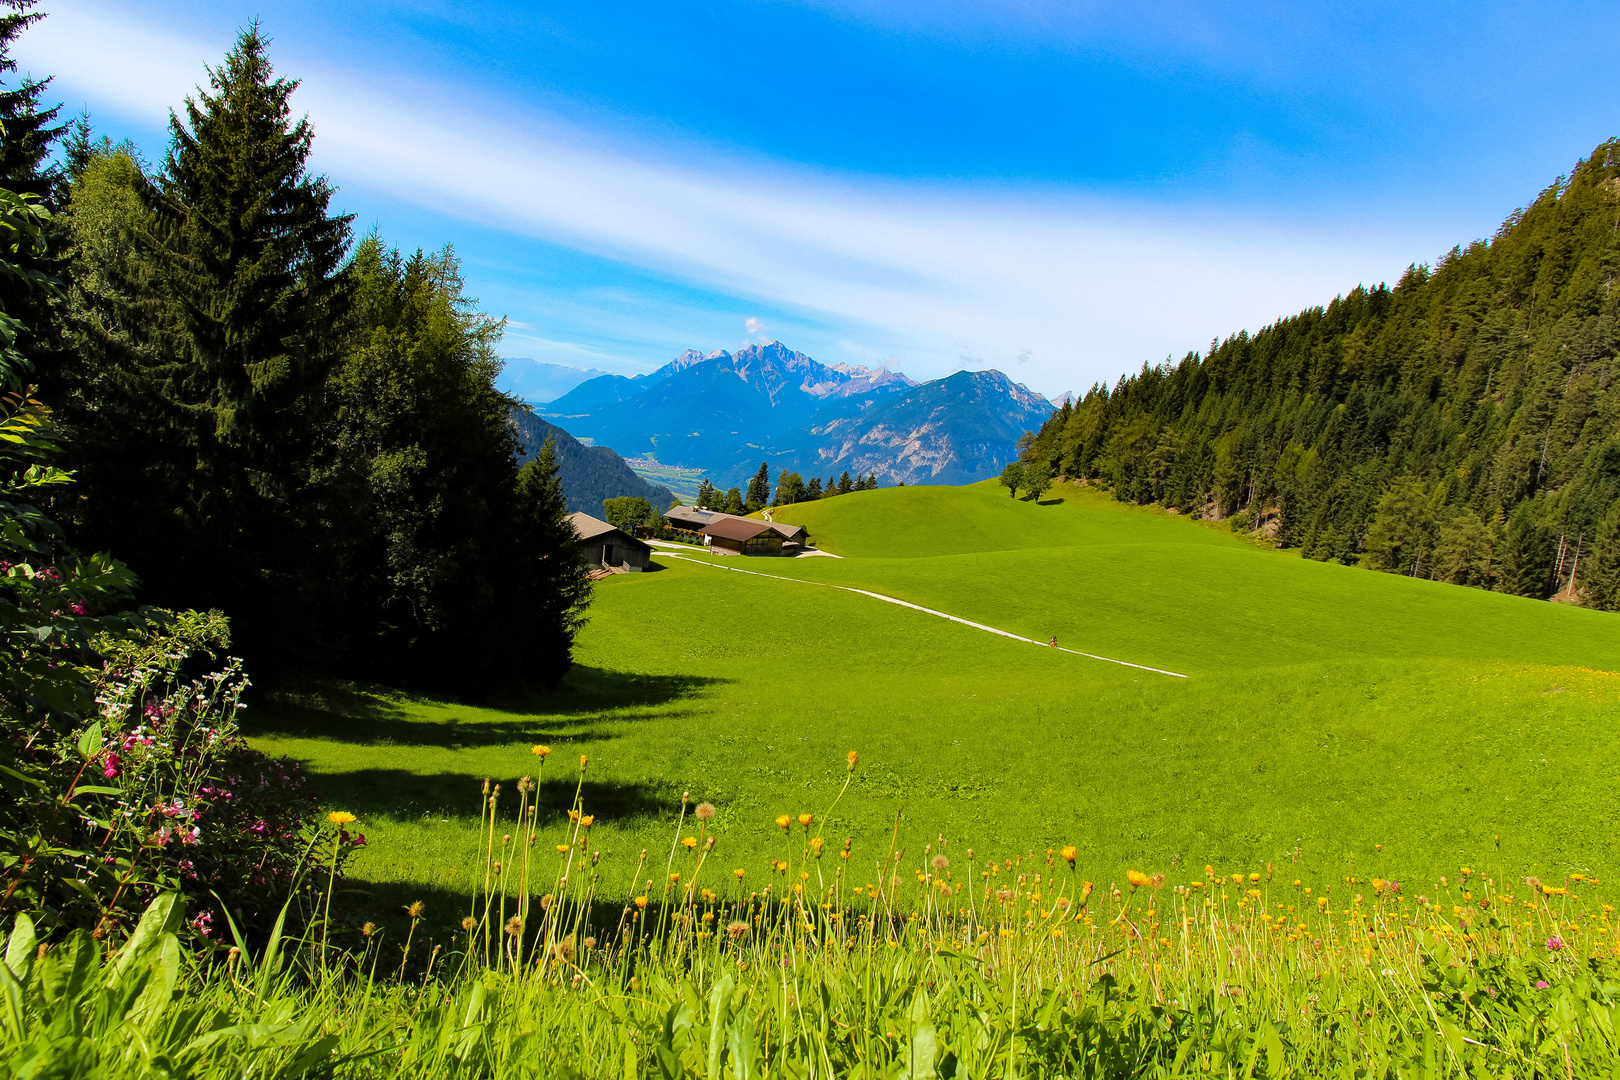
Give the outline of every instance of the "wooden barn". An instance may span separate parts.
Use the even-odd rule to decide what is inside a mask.
[[[609,523],[581,512],[567,515],[579,538],[579,550],[582,558],[587,564],[600,566],[618,572],[641,572],[650,566],[651,547],[640,539],[629,535]]]
[[[707,528],[723,520],[746,521],[756,525],[764,524],[779,535],[784,544],[805,547],[808,543],[808,532],[803,526],[777,522],[761,522],[757,520],[691,506],[678,505],[665,512],[664,517],[671,527],[700,535],[707,535]],[[789,553],[794,550],[790,546]]]
[[[783,540],[781,534],[770,523],[728,515],[704,528],[703,535],[707,538],[711,550],[747,555],[781,555],[783,551]]]

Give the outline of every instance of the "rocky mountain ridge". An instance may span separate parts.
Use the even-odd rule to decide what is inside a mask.
[[[885,483],[964,483],[994,475],[1015,456],[1018,437],[1041,424],[1054,406],[998,371],[963,372],[922,384],[897,371],[846,364],[826,365],[775,340],[733,352],[688,350],[653,373],[631,379],[611,375],[585,383],[540,410],[578,436],[633,456],[648,456],[661,462],[704,469],[720,484],[739,483],[763,461],[811,476],[831,472],[875,473]]]

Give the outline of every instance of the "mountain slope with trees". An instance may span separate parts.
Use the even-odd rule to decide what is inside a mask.
[[[1238,333],[1178,362],[1152,366],[1064,406],[1026,440],[1023,458],[1068,476],[1102,481],[1123,501],[1162,504],[1187,513],[1224,518],[1308,556],[1536,597],[1573,599],[1608,609],[1620,608],[1620,394],[1615,385],[1620,310],[1620,143],[1609,141],[1508,219],[1494,237],[1452,250],[1433,267],[1411,266],[1395,287],[1362,288],[1253,333]]]
[[[530,411],[513,409],[512,421],[520,442],[520,459],[525,461],[538,456],[545,441],[552,441],[563,492],[569,512],[579,511],[602,517],[604,500],[619,497],[641,497],[660,512],[679,500],[668,488],[651,483],[635,473],[613,449],[603,446],[586,446],[564,430]]]

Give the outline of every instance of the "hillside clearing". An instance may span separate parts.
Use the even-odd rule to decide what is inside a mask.
[[[717,858],[751,873],[767,873],[778,813],[821,812],[852,748],[862,755],[854,785],[826,827],[868,861],[886,849],[898,815],[902,846],[946,839],[1000,856],[1076,844],[1084,873],[1106,882],[1130,866],[1290,864],[1322,876],[1374,873],[1423,881],[1464,863],[1508,875],[1611,871],[1615,807],[1592,796],[1620,784],[1620,762],[1610,749],[1620,653],[1614,616],[1312,562],[1254,547],[1193,523],[1080,496],[1038,507],[978,488],[881,490],[791,509],[850,559],[759,561],[769,575],[870,590],[1040,639],[1050,633],[1194,675],[1180,680],[1071,658],[839,589],[794,590],[751,573],[710,574],[701,555],[656,556],[663,569],[603,581],[565,688],[488,707],[377,691],[315,690],[252,710],[254,745],[306,760],[334,804],[361,814],[369,844],[354,868],[383,903],[414,893],[453,913],[473,873],[479,785],[535,772],[534,743],[555,749],[541,799],[558,813],[572,795],[571,755],[589,756],[585,801],[595,814],[605,880],[629,874],[641,851],[667,850],[684,793],[716,804]],[[970,536],[994,537],[1001,550],[963,551]]]

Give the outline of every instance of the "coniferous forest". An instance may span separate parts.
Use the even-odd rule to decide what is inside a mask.
[[[1149,367],[1065,405],[1024,444],[1025,463],[1045,463],[1060,474],[1102,482],[1121,500],[1221,519],[1304,555],[1531,597],[1567,599],[1610,610],[1620,609],[1620,387],[1617,382],[1620,246],[1620,144],[1611,140],[1509,217],[1494,237],[1451,250],[1434,267],[1412,265],[1395,287],[1361,288],[1254,333],[1240,332],[1182,360]]]
[[[509,417],[516,403],[495,388],[502,325],[467,298],[453,251],[400,253],[332,208],[333,188],[306,168],[315,133],[288,105],[297,83],[273,72],[266,38],[252,26],[198,92],[173,112],[167,157],[148,163],[134,146],[96,138],[87,117],[65,125],[42,102],[47,83],[26,84],[1,102],[5,181],[40,196],[51,218],[36,269],[56,284],[5,298],[27,327],[21,343],[61,446],[57,464],[75,476],[44,503],[75,548],[112,552],[139,577],[138,599],[161,608],[219,610],[231,619],[234,644],[260,676],[315,670],[469,691],[514,677],[549,684],[564,672],[590,588],[575,559],[554,457],[538,448],[519,473],[520,446]],[[0,28],[7,44],[35,16],[18,14]]]

